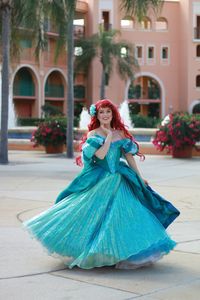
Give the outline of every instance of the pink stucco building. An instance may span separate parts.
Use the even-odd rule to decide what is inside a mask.
[[[133,43],[136,49],[136,54],[140,67],[133,82],[123,82],[119,77],[117,72],[113,72],[106,87],[106,96],[119,105],[126,98],[133,104],[135,111],[145,115],[164,116],[170,112],[180,110],[192,112],[196,104],[200,103],[200,0],[166,0],[160,13],[156,15],[150,10],[147,15],[139,24],[134,17],[126,16],[120,8],[120,0],[86,0],[77,2],[76,19],[74,25],[76,37],[83,35],[88,36],[98,31],[99,24],[103,24],[105,29],[110,28],[121,30],[121,38]],[[23,49],[20,62],[14,64],[12,75],[12,97],[16,114],[23,117],[41,116],[41,106],[48,102],[66,112],[67,75],[66,54],[63,52],[56,64],[53,55],[57,34],[55,28],[47,21],[48,46],[41,58],[40,65],[34,59],[31,41],[23,40],[22,45]],[[75,83],[75,102],[87,105],[99,100],[99,91],[101,71],[101,66],[97,59],[93,63],[91,69],[88,74],[78,74]]]
[[[121,38],[128,40],[136,46],[136,53],[140,66],[140,70],[135,74],[136,80],[132,83],[136,86],[135,93],[130,93],[130,89],[131,82],[122,82],[116,73],[114,73],[106,90],[106,96],[118,103],[127,98],[135,104],[137,110],[144,114],[150,114],[163,116],[172,111],[181,110],[192,112],[193,107],[200,102],[200,1],[190,0],[166,0],[160,14],[156,16],[151,10],[139,25],[135,19],[125,15],[119,8],[120,0],[88,0],[89,8],[89,21],[91,25],[91,33],[95,33],[98,29],[98,24],[104,22],[106,27],[108,23],[113,28],[121,30]],[[101,67],[96,61],[93,65],[91,80],[92,87],[91,96],[93,100],[98,99],[99,95],[99,91],[100,73],[95,71]]]

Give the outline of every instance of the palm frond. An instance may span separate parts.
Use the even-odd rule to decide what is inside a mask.
[[[103,31],[99,33],[99,46],[101,50],[100,51],[101,55],[100,60],[102,64],[103,68],[108,75],[112,74],[113,58],[114,58],[116,49],[116,45],[115,41],[118,35],[119,35],[119,31],[114,29],[111,30],[107,31]]]
[[[120,41],[118,40],[119,32],[116,30],[112,30],[108,31],[100,30],[100,32],[96,34],[89,38],[83,38],[76,41],[75,44],[76,47],[81,47],[83,51],[82,55],[76,56],[75,61],[75,73],[82,71],[87,72],[92,60],[96,57],[98,57],[102,65],[103,72],[108,74],[110,76],[113,70],[113,67],[117,64],[117,69],[120,76],[124,81],[128,78],[133,78],[135,71],[139,69],[138,63],[135,57],[135,49],[132,44],[122,40]],[[122,55],[121,50],[123,47],[127,49],[127,55],[125,56]]]
[[[93,59],[97,56],[98,42],[98,35],[96,34],[88,38],[82,38],[75,41],[75,47],[81,47],[82,49],[82,55],[76,56],[75,59],[74,68],[75,66],[75,74],[76,74],[81,71],[86,72],[87,72],[90,66]]]
[[[134,16],[135,17],[140,21],[141,21],[143,17],[147,14],[147,12],[150,8],[153,9],[156,14],[160,13],[161,10],[164,2],[164,0],[121,0],[121,6],[120,4],[121,9],[125,12],[125,14]]]
[[[26,1],[24,0],[14,0],[16,1],[12,1],[11,10],[11,25],[10,23],[11,29],[10,48],[10,53],[11,57],[15,57],[15,59],[19,59],[19,57],[21,49],[20,45],[21,33],[19,29],[20,25],[22,24],[25,13],[25,7]],[[1,19],[3,18],[0,18],[0,43],[2,42],[1,39],[1,30],[2,26]]]

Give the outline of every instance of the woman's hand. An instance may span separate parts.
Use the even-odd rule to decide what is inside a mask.
[[[100,127],[104,135],[105,134],[106,136],[105,141],[101,147],[95,152],[95,156],[99,158],[100,159],[104,159],[104,158],[106,155],[110,147],[110,145],[112,141],[112,131],[102,125]]]
[[[100,126],[100,127],[104,134],[107,136],[109,135],[112,136],[112,131],[107,128],[103,125]]]

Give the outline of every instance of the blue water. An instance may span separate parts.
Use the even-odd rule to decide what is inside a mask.
[[[32,134],[31,133],[17,132],[9,132],[8,134],[8,138],[13,139],[31,139]]]
[[[28,133],[22,132],[9,132],[8,134],[8,138],[11,139],[31,139],[32,134],[27,132]],[[134,135],[135,139],[139,142],[150,142],[151,138],[151,136],[149,135]]]

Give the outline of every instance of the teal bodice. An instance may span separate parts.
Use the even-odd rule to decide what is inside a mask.
[[[127,138],[122,139],[112,142],[108,151],[104,159],[99,159],[99,158],[95,156],[95,151],[96,152],[98,148],[102,146],[105,140],[105,137],[95,134],[95,135],[89,138],[83,146],[83,155],[82,157],[85,165],[89,164],[93,166],[97,165],[101,167],[111,173],[116,173],[119,169],[119,167],[120,159],[123,158],[123,153],[130,153],[134,155],[138,152],[138,145],[134,142]]]

